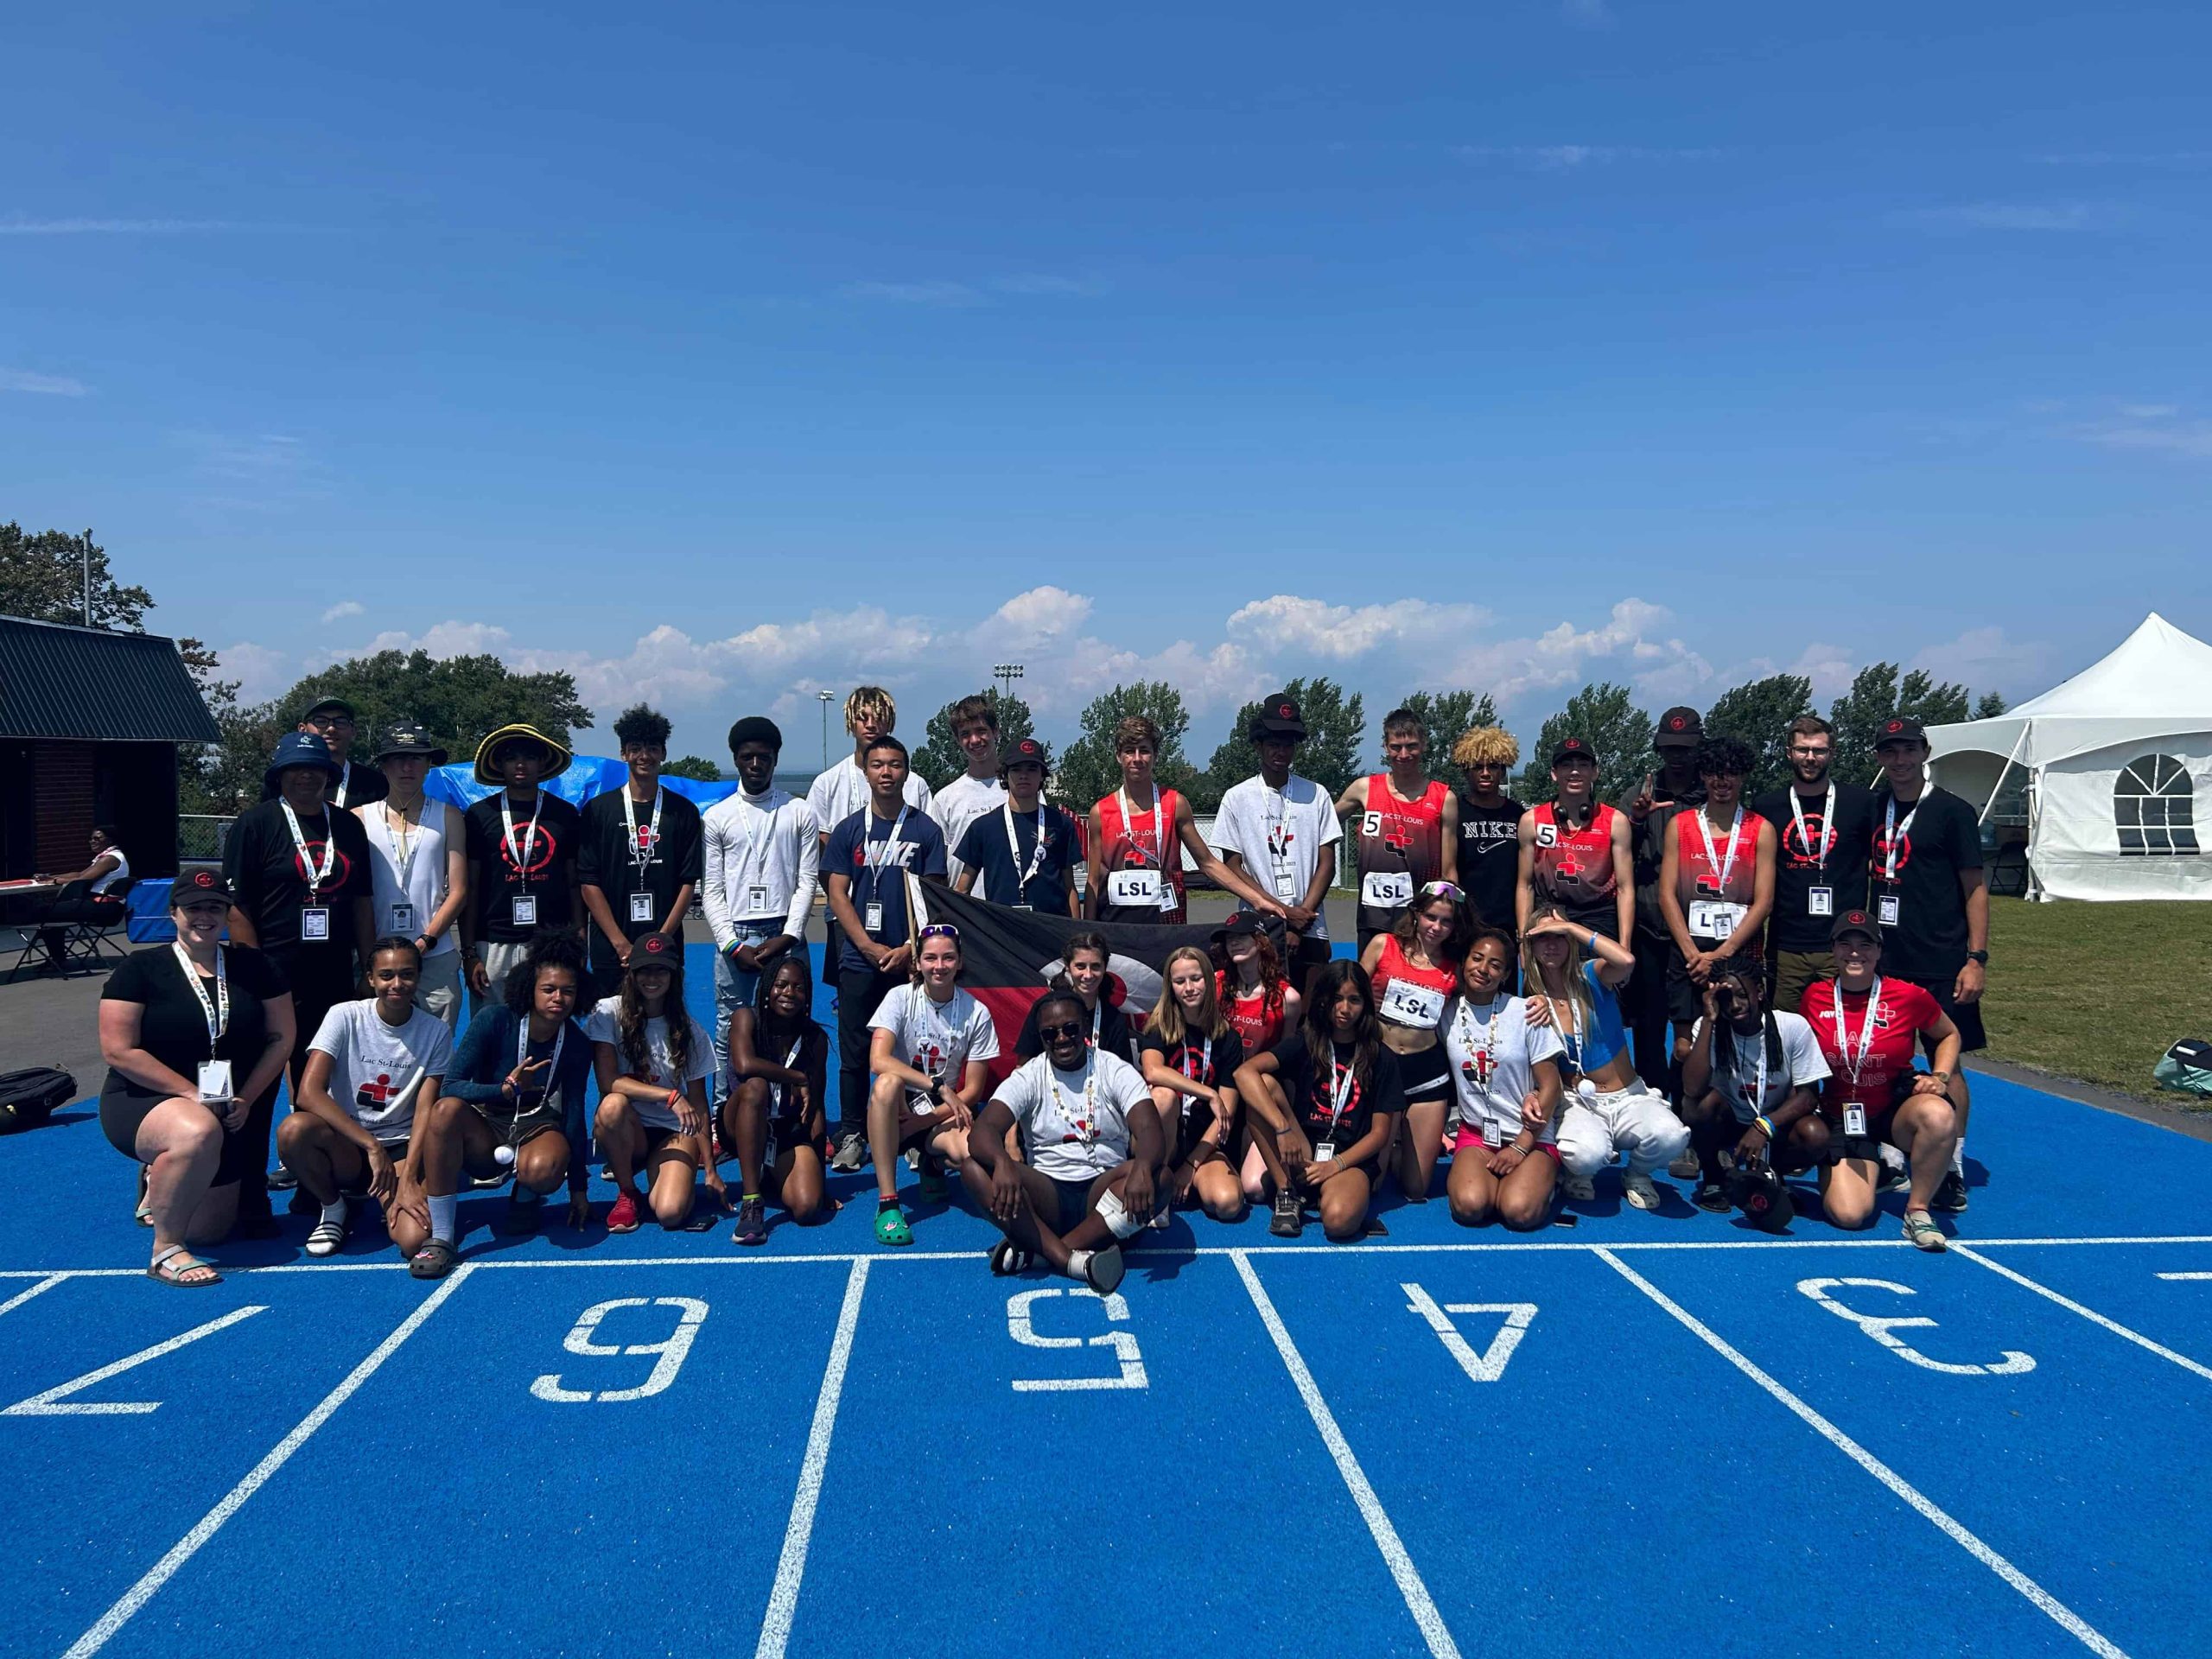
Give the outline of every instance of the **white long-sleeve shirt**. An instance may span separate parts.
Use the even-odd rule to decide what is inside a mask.
[[[710,808],[702,817],[704,907],[718,950],[726,950],[737,941],[738,925],[766,926],[803,942],[819,877],[820,823],[807,803],[773,787],[763,796],[751,798],[741,790]]]
[[[853,757],[843,757],[817,776],[810,786],[807,801],[824,834],[870,804],[871,794],[866,777]],[[903,799],[915,810],[932,815],[933,795],[930,785],[917,772],[910,771],[903,792]]]

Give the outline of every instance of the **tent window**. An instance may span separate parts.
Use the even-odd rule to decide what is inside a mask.
[[[2141,756],[2124,770],[2114,788],[2114,812],[2122,856],[2196,855],[2200,849],[2193,819],[2193,785],[2187,771],[2177,759],[2162,753]]]

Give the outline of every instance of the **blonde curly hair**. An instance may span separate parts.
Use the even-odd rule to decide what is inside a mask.
[[[1494,726],[1471,728],[1456,741],[1450,753],[1453,763],[1464,772],[1471,772],[1477,765],[1493,765],[1510,769],[1519,761],[1520,749],[1516,741],[1505,729]]]

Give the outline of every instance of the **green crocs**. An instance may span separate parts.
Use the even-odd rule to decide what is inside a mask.
[[[908,1246],[914,1241],[912,1230],[902,1210],[894,1207],[879,1210],[874,1224],[875,1236],[880,1243],[893,1246]]]

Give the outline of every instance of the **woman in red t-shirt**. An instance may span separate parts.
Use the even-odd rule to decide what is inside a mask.
[[[1932,1198],[1947,1172],[1959,1130],[1952,1090],[1961,1044],[1959,1032],[1932,996],[1915,984],[1879,976],[1879,931],[1866,912],[1853,910],[1838,918],[1832,934],[1839,975],[1809,987],[1801,1006],[1831,1070],[1818,1109],[1830,1136],[1832,1160],[1822,1166],[1821,1188],[1826,1215],[1839,1228],[1856,1230],[1872,1224],[1878,1210],[1880,1142],[1898,1147],[1911,1166],[1903,1228],[1904,1237],[1922,1249],[1942,1251],[1948,1243],[1929,1214]],[[1935,1043],[1935,1067],[1927,1073],[1916,1071],[1912,1059],[1923,1034]]]

